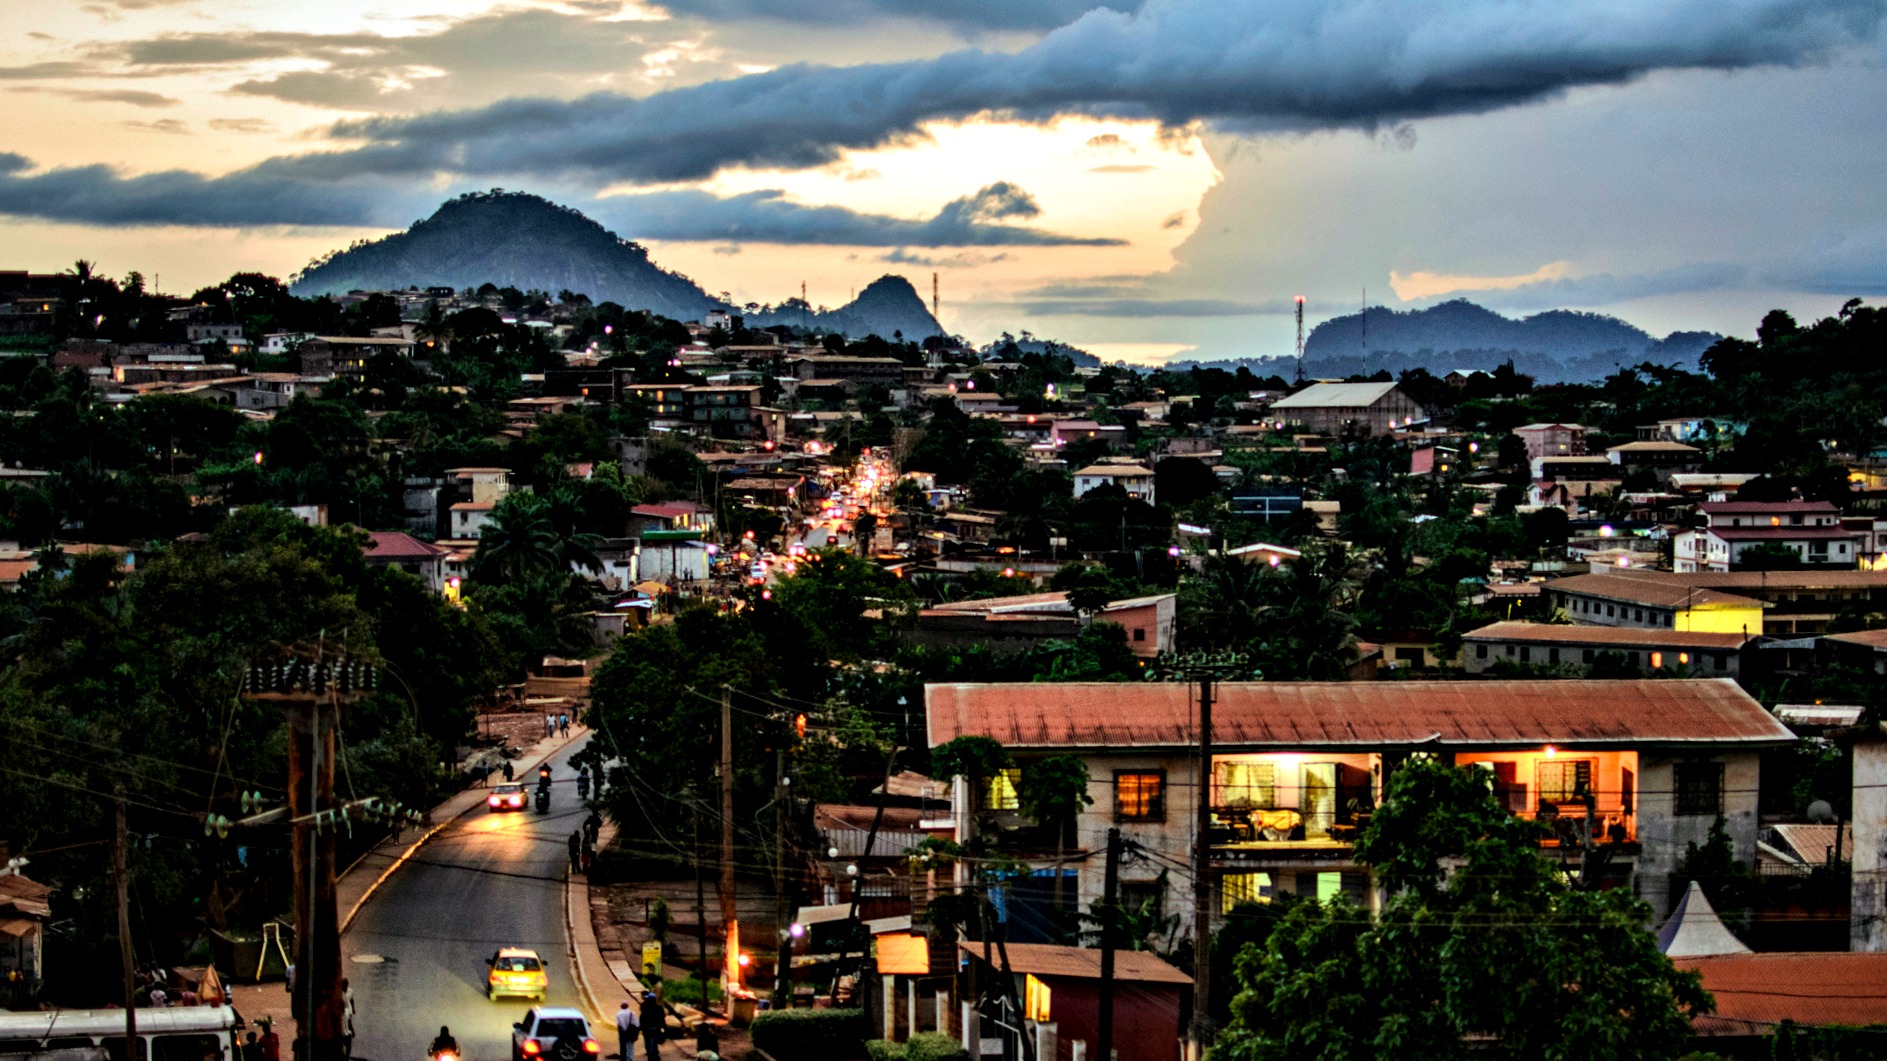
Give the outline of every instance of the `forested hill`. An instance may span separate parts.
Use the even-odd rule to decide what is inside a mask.
[[[695,321],[714,308],[742,311],[710,296],[693,280],[655,264],[644,246],[622,238],[580,212],[531,194],[496,191],[467,194],[444,203],[433,215],[404,232],[360,243],[316,260],[291,281],[291,291],[300,296],[437,286],[465,289],[489,284],[554,294],[566,291],[683,321]],[[852,302],[833,310],[816,310],[796,299],[746,312],[749,327],[788,324],[860,338],[871,334],[917,342],[942,331],[911,284],[901,276],[884,276],[867,287]]]
[[[1438,376],[1456,368],[1489,370],[1511,359],[1516,369],[1544,382],[1570,382],[1602,378],[1620,368],[1649,362],[1696,370],[1699,356],[1721,337],[1709,332],[1675,332],[1661,339],[1611,316],[1557,309],[1518,319],[1506,317],[1463,299],[1423,309],[1400,311],[1379,307],[1322,322],[1308,335],[1305,348],[1306,371],[1313,376],[1334,377],[1425,367]]]

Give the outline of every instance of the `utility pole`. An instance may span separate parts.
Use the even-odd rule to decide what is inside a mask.
[[[126,1022],[127,1061],[138,1061],[135,996],[135,960],[130,928],[126,809],[123,784],[114,784],[115,824],[113,846],[113,858],[120,953],[123,966],[123,1000]]]
[[[700,1002],[703,1013],[708,1012],[707,975],[707,929],[705,917],[705,901],[703,871],[703,848],[700,827],[701,812],[694,815],[694,846],[696,909],[697,917],[698,975],[700,983]],[[699,811],[705,811],[705,806],[700,806]]]
[[[776,785],[774,815],[775,844],[773,869],[776,898],[775,924],[777,941],[775,975],[771,1006],[775,1011],[785,1009],[790,1003],[792,947],[790,898],[786,886],[785,860],[787,805],[791,797],[789,781],[786,774],[786,747],[782,744],[776,751]]]
[[[343,1061],[344,1010],[341,989],[340,926],[337,906],[336,859],[332,835],[336,822],[347,810],[334,806],[335,741],[341,702],[372,690],[373,670],[361,663],[327,656],[319,645],[312,652],[313,660],[294,658],[282,664],[252,666],[244,698],[280,703],[288,715],[289,814],[293,829],[291,845],[295,893],[300,902],[295,937],[295,977],[298,989],[291,998],[291,1009],[303,1046],[299,1061]]]
[[[720,796],[721,829],[718,892],[724,935],[724,996],[731,1008],[732,993],[740,987],[739,948],[739,933],[734,858],[734,818],[733,795],[734,783],[731,687],[723,684],[721,700]]]
[[[1117,945],[1118,899],[1118,869],[1122,854],[1122,839],[1119,827],[1108,830],[1104,879],[1100,968],[1101,985],[1098,1006],[1097,1061],[1113,1061],[1113,1011],[1115,980],[1115,949]]]
[[[1196,792],[1196,831],[1193,863],[1194,885],[1193,964],[1194,996],[1190,1036],[1201,1059],[1212,1040],[1209,998],[1211,904],[1213,896],[1210,850],[1212,763],[1212,718],[1213,676],[1209,670],[1200,672],[1199,726],[1199,762]],[[1112,1061],[1104,1055],[1101,1061]]]
[[[1296,382],[1301,384],[1304,380],[1304,330],[1303,325],[1305,301],[1305,297],[1300,295],[1295,297],[1296,323]]]

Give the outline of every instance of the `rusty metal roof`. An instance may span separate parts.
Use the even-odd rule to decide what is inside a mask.
[[[1004,947],[1011,972],[1047,977],[1100,979],[1100,949],[1047,944],[1009,943]],[[1115,954],[1115,978],[1120,981],[1185,985],[1193,983],[1189,976],[1150,952],[1117,950]],[[960,942],[960,950],[976,958],[982,958],[984,944],[976,942]]]
[[[1545,584],[1545,589],[1643,606],[1708,607],[1713,606],[1760,607],[1762,602],[1754,598],[1700,587],[1695,584],[1676,580],[1691,576],[1675,576],[1671,581],[1647,579],[1636,575],[1594,573],[1563,577]]]
[[[1785,744],[1795,736],[1730,679],[1602,681],[1552,680],[1403,682],[1261,682],[1220,684],[1215,687],[1214,738],[1225,750],[1262,749],[1539,746],[1603,746],[1660,744]],[[1183,683],[932,684],[926,687],[929,740],[933,746],[962,735],[987,735],[1012,748],[1179,748],[1196,744],[1196,685]]]
[[[1752,638],[1739,633],[1697,632],[1658,628],[1571,625],[1509,621],[1500,621],[1468,632],[1463,639],[1474,641],[1519,642],[1597,647],[1613,645],[1677,650],[1688,649],[1739,650]]]
[[[1887,1023],[1887,960],[1887,953],[1813,952],[1774,952],[1734,956],[1675,959],[1677,967],[1701,972],[1704,986],[1716,1000],[1716,1013],[1696,1018],[1694,1027],[1699,1035],[1767,1035],[1780,1021],[1791,1020],[1800,1025],[1866,1026]]]

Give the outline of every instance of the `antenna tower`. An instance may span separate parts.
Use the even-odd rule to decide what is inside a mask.
[[[1361,328],[1361,343],[1362,351],[1366,356],[1368,351],[1367,340],[1367,291],[1365,287],[1362,291],[1362,297],[1360,318]]]
[[[802,279],[801,286],[801,295],[802,303],[807,303],[808,308],[806,282]]]
[[[1295,297],[1296,325],[1296,382],[1301,384],[1305,378],[1304,365],[1304,315],[1305,297],[1300,295]]]
[[[939,289],[939,274],[933,271],[933,299],[932,314],[934,319],[939,319],[940,308]]]

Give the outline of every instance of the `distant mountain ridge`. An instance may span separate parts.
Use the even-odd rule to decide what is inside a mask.
[[[526,193],[497,191],[467,194],[445,202],[433,215],[407,230],[332,252],[291,278],[291,291],[300,296],[432,286],[476,287],[486,283],[554,293],[566,290],[679,320],[696,321],[713,309],[742,311],[710,296],[692,279],[656,265],[644,246],[617,235],[581,212]],[[910,283],[901,276],[883,276],[845,306],[820,312],[794,300],[744,316],[750,328],[784,324],[841,332],[855,338],[874,333],[888,339],[900,332],[909,342],[943,333]]]
[[[1403,312],[1380,306],[1327,320],[1314,327],[1305,341],[1305,371],[1313,377],[1344,377],[1387,370],[1394,374],[1421,366],[1438,375],[1457,369],[1490,370],[1511,359],[1517,370],[1542,382],[1588,382],[1645,362],[1696,370],[1699,356],[1722,337],[1714,333],[1681,331],[1659,338],[1616,317],[1558,309],[1520,318],[1510,318],[1463,299]],[[1291,357],[1267,357],[1228,362],[1196,362],[1231,367],[1242,362],[1257,373],[1290,376],[1296,367]],[[1188,368],[1194,361],[1174,365]]]

